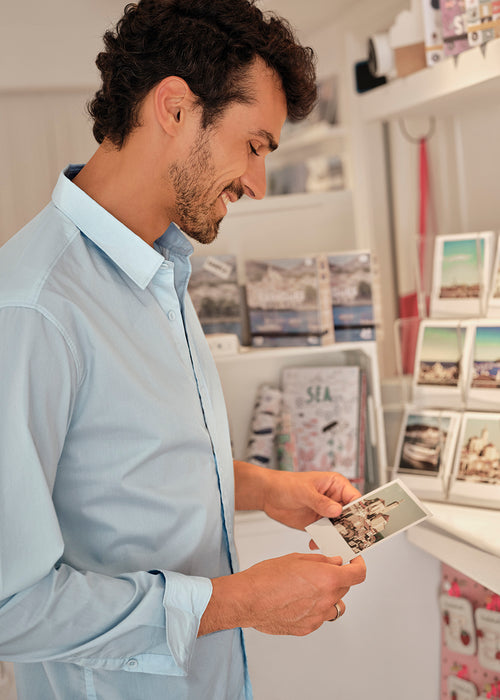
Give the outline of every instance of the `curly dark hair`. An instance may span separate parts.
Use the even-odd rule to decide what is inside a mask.
[[[299,121],[309,114],[316,101],[315,57],[311,48],[300,45],[287,21],[270,12],[264,13],[255,6],[255,0],[141,0],[136,4],[128,4],[115,29],[104,33],[104,49],[95,60],[102,77],[102,85],[87,107],[94,121],[93,132],[98,144],[106,138],[120,149],[130,132],[139,125],[139,114],[142,101],[149,91],[165,77],[175,75],[185,80],[202,108],[202,126],[207,129],[231,102],[249,102],[251,98],[244,78],[247,70],[258,56],[279,75],[286,98],[288,117],[291,121]]]

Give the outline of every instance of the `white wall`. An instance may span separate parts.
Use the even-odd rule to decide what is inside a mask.
[[[97,70],[94,64],[95,58],[102,45],[101,38],[104,32],[120,15],[125,4],[124,0],[46,0],[42,2],[35,0],[23,0],[19,2],[6,2],[2,4],[0,27],[0,91],[11,90],[77,88],[94,86],[97,80]]]

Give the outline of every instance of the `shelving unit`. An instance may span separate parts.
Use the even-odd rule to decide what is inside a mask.
[[[487,107],[489,103],[498,103],[498,93],[500,89],[500,38],[479,47],[473,48],[458,55],[455,59],[449,58],[431,68],[422,70],[407,77],[398,79],[359,97],[359,106],[362,120],[366,122],[385,121],[401,116],[418,116],[431,114],[435,116],[455,114],[461,110],[467,109],[467,105],[474,105],[478,103]]]
[[[376,455],[376,472],[369,479],[371,483],[383,483],[387,480],[385,438],[381,404],[380,384],[378,370],[377,348],[375,342],[362,342],[358,343],[340,343],[319,347],[276,348],[272,349],[248,349],[234,355],[215,357],[229,411],[230,426],[233,438],[233,450],[236,459],[244,459],[245,450],[257,387],[261,384],[267,383],[279,387],[281,372],[284,367],[301,365],[314,366],[355,364],[361,367],[367,373],[368,397],[368,417],[371,446]]]
[[[498,108],[500,91],[500,38],[483,46],[468,50],[454,59],[450,58],[437,65],[375,89],[368,93],[353,98],[355,128],[352,139],[366,138],[366,134],[400,118],[434,117],[441,122],[439,155],[443,158],[454,150],[457,173],[447,173],[450,179],[456,178],[457,196],[451,188],[447,191],[450,200],[448,206],[458,205],[465,212],[468,206],[461,201],[467,193],[467,156],[473,152],[457,119],[465,115],[465,127],[470,127],[474,119],[480,120],[483,113],[491,108]],[[438,559],[452,566],[496,592],[500,592],[500,511],[471,507],[458,506],[447,502],[427,503],[434,517],[425,523],[410,530],[407,535],[409,541]],[[369,158],[363,165],[368,169],[367,180],[374,177],[381,164]],[[361,195],[363,204],[366,210],[370,186],[364,181],[366,189]],[[469,217],[461,213],[462,224],[467,227]],[[400,202],[403,222],[408,212]],[[477,140],[486,134],[477,131]],[[490,201],[490,209],[495,210],[495,202]],[[438,173],[434,173],[435,183],[439,181]],[[480,165],[477,159],[473,165]]]
[[[408,531],[407,538],[411,543],[445,563],[460,571],[495,593],[500,594],[500,511],[495,511],[444,503],[428,502],[427,505],[434,515],[430,520]]]

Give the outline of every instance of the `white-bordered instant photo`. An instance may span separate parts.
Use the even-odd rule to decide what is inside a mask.
[[[489,317],[500,318],[500,236],[497,237],[495,256],[492,276],[488,298],[487,309],[486,315]]]
[[[430,314],[432,318],[460,318],[486,315],[494,253],[495,234],[491,231],[484,232],[436,236],[434,254],[433,280],[430,304]]]
[[[431,515],[429,511],[399,478],[380,487],[345,506],[340,516],[336,518],[323,518],[305,528],[325,556],[341,556],[344,563],[350,561],[365,550],[421,522]]]
[[[466,405],[469,410],[494,410],[500,408],[500,320],[495,321],[482,319],[471,322],[471,331],[468,340],[471,347],[466,352],[469,362],[467,377],[467,396]]]
[[[420,409],[406,405],[397,445],[394,469],[394,476],[399,478],[422,499],[445,499],[452,469],[460,422],[461,413],[441,410]]]
[[[466,378],[464,370],[468,365],[465,354],[471,343],[466,343],[466,334],[470,332],[468,323],[448,320],[433,321],[428,320],[420,322],[415,359],[415,366],[413,378],[413,402],[420,407],[457,409],[464,406],[465,398]]]
[[[500,413],[467,412],[463,414],[449,493],[449,500],[453,502],[500,509]]]

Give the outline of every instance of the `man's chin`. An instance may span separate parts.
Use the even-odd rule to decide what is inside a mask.
[[[222,221],[223,221],[223,217],[215,222],[211,227],[207,227],[201,230],[189,230],[183,229],[184,233],[198,242],[203,245],[207,245],[213,242],[217,237],[219,232],[219,228]]]

